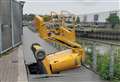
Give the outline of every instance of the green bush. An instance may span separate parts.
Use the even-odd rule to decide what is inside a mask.
[[[92,56],[92,52],[86,51],[86,58],[85,62],[88,66],[89,64],[91,68],[92,67],[92,63],[93,61]]]
[[[102,55],[98,54],[97,57],[97,70],[102,78],[102,79],[109,80],[110,79],[109,74],[109,65],[110,59],[109,54],[105,53],[107,54]],[[120,82],[120,53],[119,55],[120,51],[119,49],[118,54],[117,56],[115,53],[115,57],[114,70],[114,74],[113,81],[111,82]],[[117,51],[116,50],[116,52],[117,52]]]
[[[116,14],[112,14],[105,20],[110,23],[112,28],[113,28],[118,24],[120,23],[120,19],[118,15]]]
[[[108,52],[103,55],[98,53],[97,56],[97,71],[101,77],[102,79],[109,80],[110,79],[109,75],[109,71],[110,57],[109,52]],[[117,50],[119,51],[115,51],[115,53],[118,52],[117,56],[116,54],[114,54],[115,58],[114,69],[114,76],[112,80],[112,82],[120,82],[120,49]],[[87,57],[85,61],[87,62],[85,63],[89,65],[92,66],[93,60],[92,56],[92,52],[86,51],[86,57]],[[92,50],[92,47],[88,48]],[[80,43],[79,40],[78,43]]]
[[[118,49],[118,54],[119,55],[115,54],[115,58],[114,71],[114,78],[115,80],[119,80],[120,82],[120,49]],[[116,50],[116,52],[117,52],[117,51]]]
[[[114,77],[115,79],[120,80],[120,64],[115,64],[114,67],[114,72],[115,70]]]
[[[102,78],[103,79],[108,80],[109,78],[109,55],[107,54],[102,55],[98,54],[97,57],[97,70]]]

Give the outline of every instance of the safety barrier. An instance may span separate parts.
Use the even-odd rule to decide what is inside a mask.
[[[113,42],[103,41],[90,39],[84,38],[79,38],[78,36],[78,42],[85,48],[86,52],[86,61],[85,63],[86,67],[90,68],[91,69],[102,76],[103,79],[116,79],[120,80],[119,75],[120,77],[120,43],[118,42]]]
[[[1,54],[9,50],[10,49],[15,47],[21,43],[22,27],[22,18],[23,8],[23,4],[21,4],[21,3],[14,0],[0,0],[0,54]]]

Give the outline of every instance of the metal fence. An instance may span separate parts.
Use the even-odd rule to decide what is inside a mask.
[[[119,78],[120,74],[120,43],[118,42],[112,42],[104,41],[96,40],[81,38],[80,39],[79,37],[78,42],[80,42],[85,49],[86,51],[86,63],[85,61],[86,66],[94,71],[99,74],[100,74],[103,79],[116,79],[120,80],[120,76]]]
[[[12,8],[11,9],[12,13],[11,17],[12,21],[12,26],[13,32],[12,30],[13,36],[13,40],[12,41],[14,42],[12,43],[14,47],[15,46],[21,42],[21,33],[22,29],[21,31],[22,27],[22,10],[21,6],[18,2],[14,1],[11,3]]]
[[[22,5],[18,2],[14,0],[0,0],[0,53],[3,53],[12,48],[16,46],[21,43],[22,26]]]

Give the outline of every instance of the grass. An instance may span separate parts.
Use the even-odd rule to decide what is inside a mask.
[[[4,53],[0,54],[0,58],[4,56],[6,56],[10,54],[12,52],[17,49],[17,47],[12,49],[11,49]]]
[[[111,82],[120,82],[120,80],[113,79]]]
[[[0,58],[9,54],[9,52],[4,52],[6,53],[0,54]]]

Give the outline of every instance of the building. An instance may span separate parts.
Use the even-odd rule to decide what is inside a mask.
[[[117,11],[109,11],[96,13],[85,14],[83,15],[79,15],[80,19],[80,22],[83,23],[106,23],[106,19],[110,16],[109,15],[113,14],[117,14],[120,18],[120,10],[115,10]]]
[[[13,0],[0,0],[0,53],[3,53],[12,48],[15,47],[20,44],[22,40],[21,41],[22,29],[22,20],[23,6],[22,2],[20,2]]]

